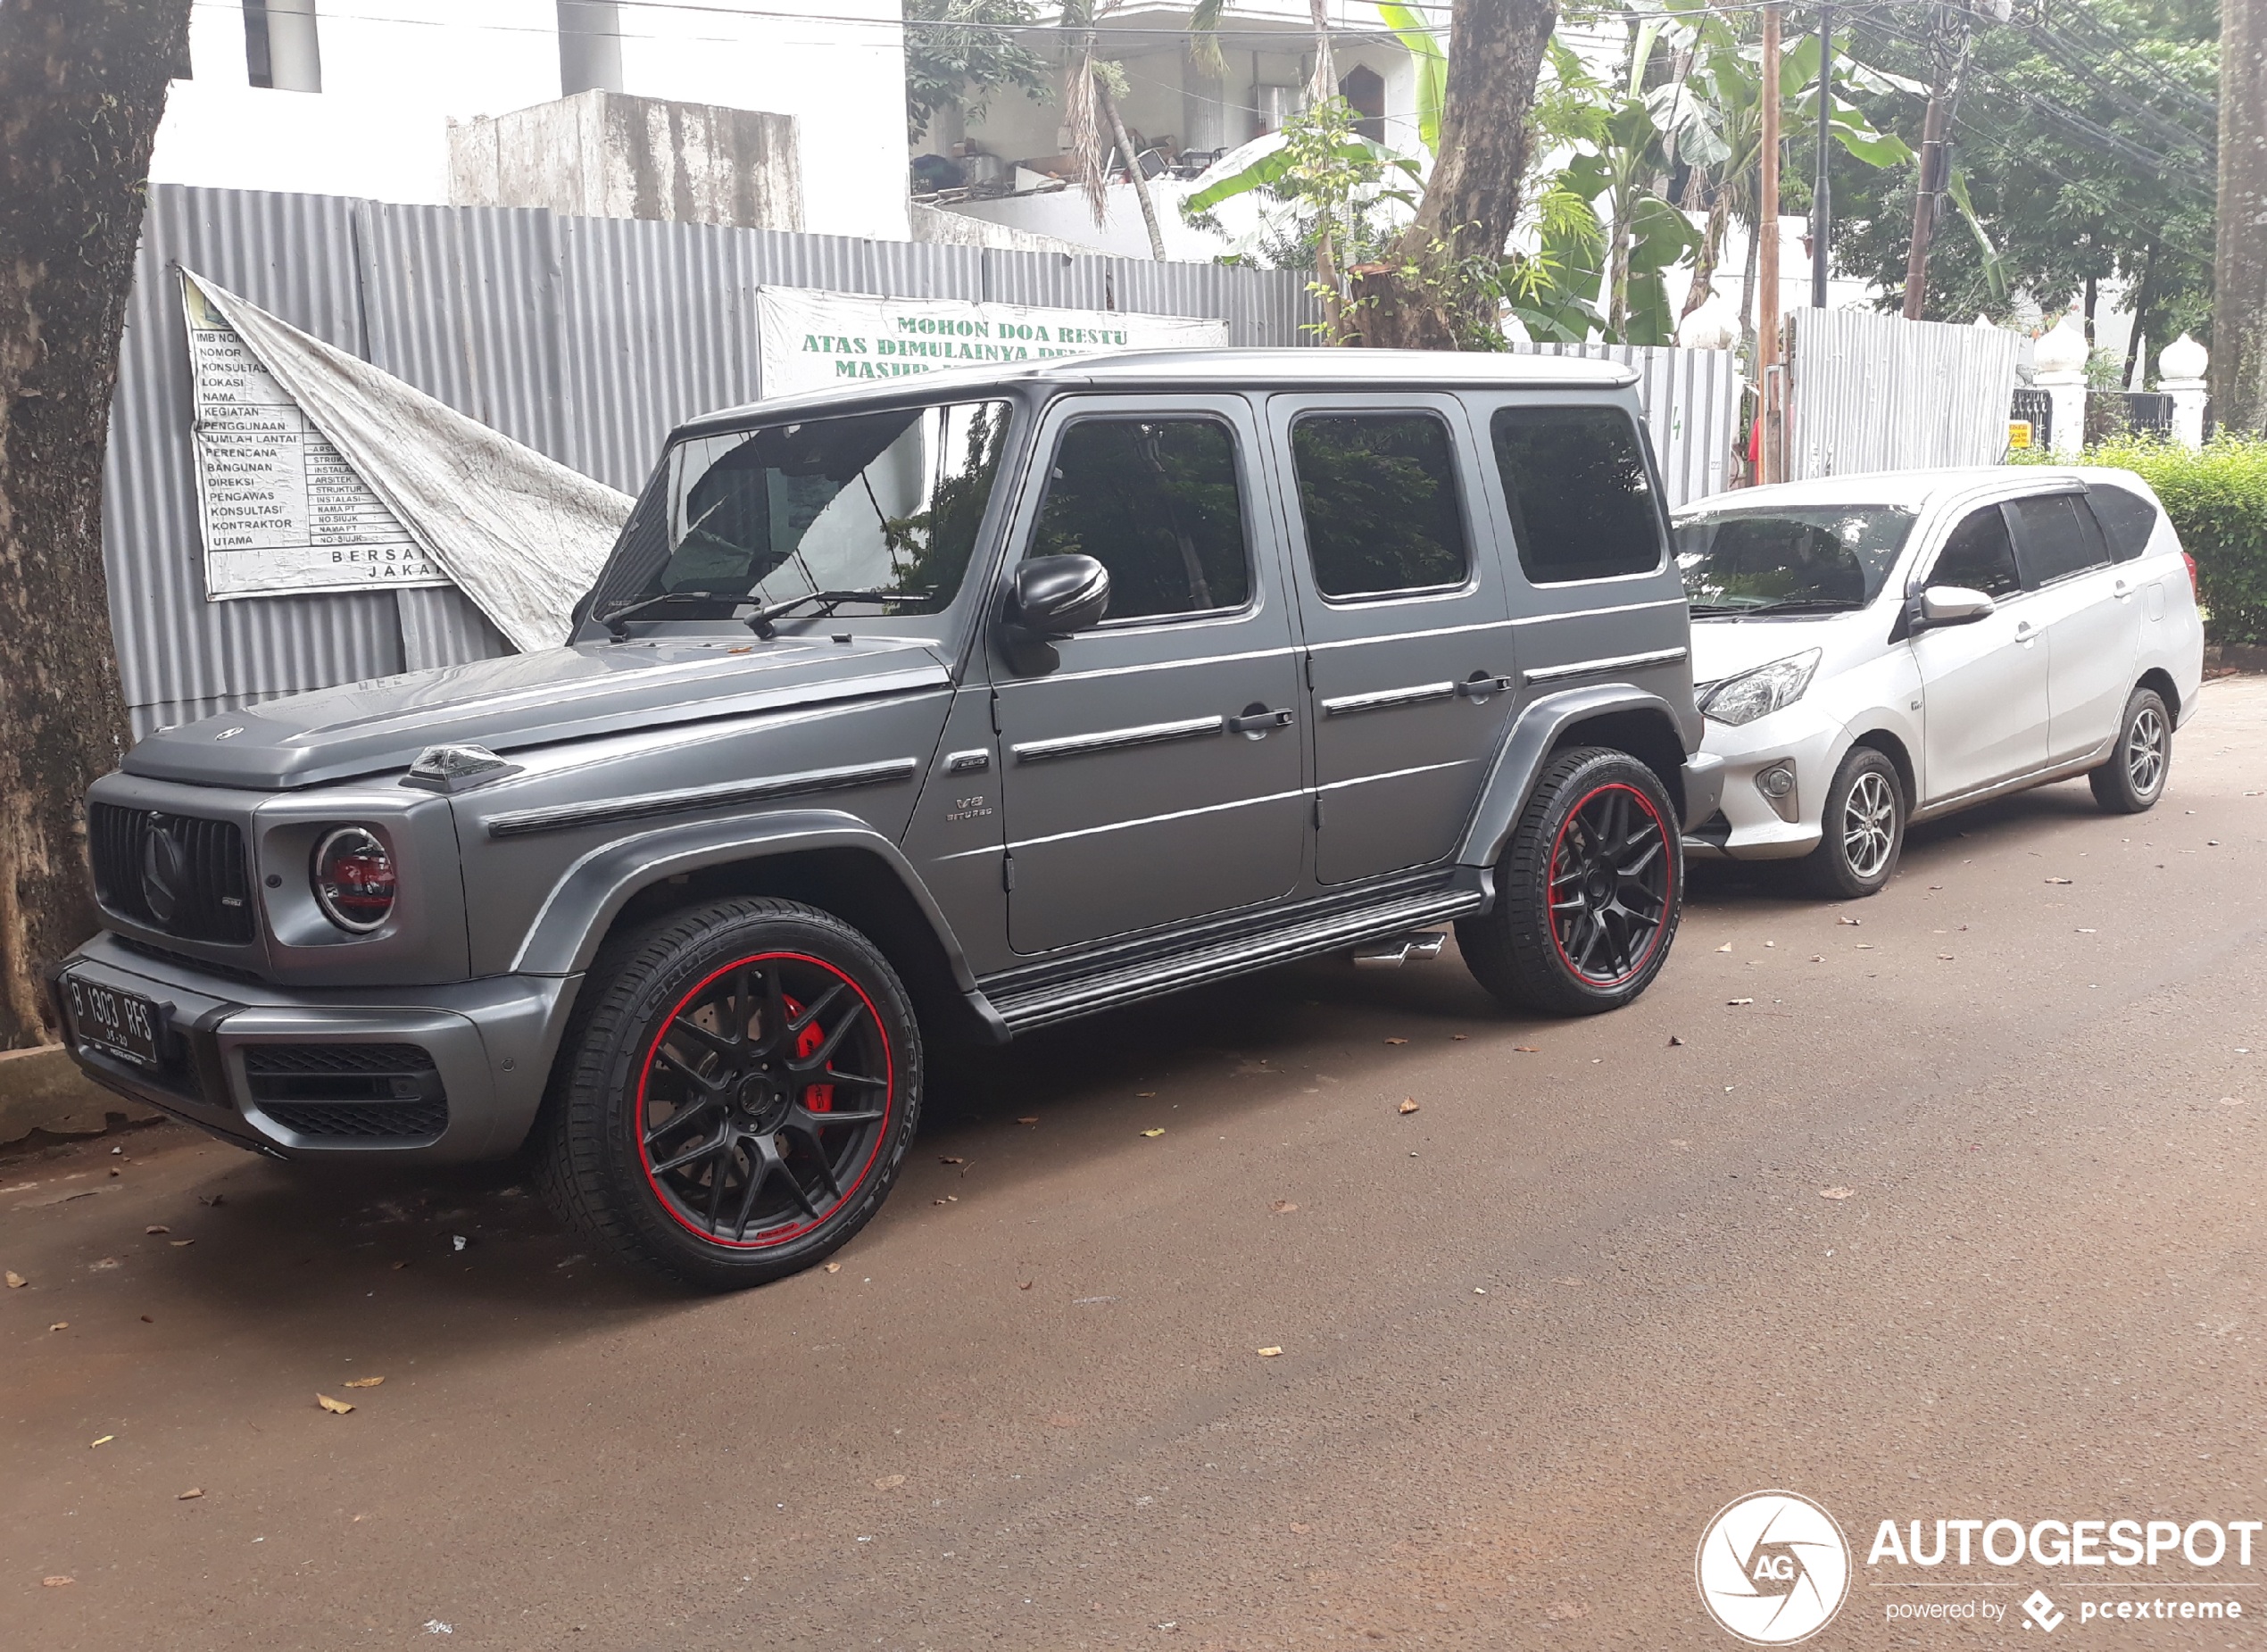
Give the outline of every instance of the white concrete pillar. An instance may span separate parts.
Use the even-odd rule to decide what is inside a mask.
[[[2173,344],[2167,345],[2158,357],[2159,389],[2173,398],[2172,424],[2174,438],[2194,452],[2203,445],[2205,412],[2206,408],[2208,352],[2184,332]]]
[[[2080,316],[2073,311],[2037,340],[2034,349],[2034,385],[2047,393],[2049,400],[2052,451],[2056,459],[2075,460],[2082,453],[2084,444],[2086,387],[2085,369],[2090,353]]]

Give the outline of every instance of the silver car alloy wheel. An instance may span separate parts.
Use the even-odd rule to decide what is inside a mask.
[[[2130,725],[2125,743],[2124,759],[2130,786],[2138,798],[2152,797],[2163,778],[2166,758],[2167,733],[2163,718],[2154,704],[2146,704]]]
[[[1887,865],[1895,843],[1896,800],[1886,776],[1870,769],[1857,776],[1846,796],[1842,833],[1845,857],[1852,874],[1866,881],[1880,876]]]

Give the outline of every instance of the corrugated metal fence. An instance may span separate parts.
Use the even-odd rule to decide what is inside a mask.
[[[1860,310],[1805,310],[1791,311],[1790,389],[1786,433],[1787,476],[1797,480],[1864,471],[1996,464],[2004,457],[2019,344],[2016,334],[2003,328],[1920,322]]]
[[[469,602],[452,588],[206,602],[192,457],[187,338],[174,267],[187,266],[561,462],[626,491],[636,491],[670,426],[693,414],[757,395],[754,290],[763,284],[1223,318],[1236,345],[1301,345],[1314,306],[1298,273],[552,215],[547,211],[390,205],[364,200],[154,186],[127,315],[104,482],[104,541],[118,653],[137,735],[266,697],[508,652]]]
[[[1614,361],[1634,368],[1640,375],[1638,386],[1671,509],[1725,488],[1730,461],[1740,441],[1739,417],[1741,382],[1732,352],[1587,343],[1583,344],[1531,344],[1515,346],[1521,353],[1577,356]]]

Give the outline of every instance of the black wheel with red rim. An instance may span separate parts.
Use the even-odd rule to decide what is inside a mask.
[[[880,1206],[910,1140],[918,1102],[920,1050],[909,1001],[890,965],[861,934],[827,914],[784,901],[748,899],[677,914],[629,940],[596,967],[551,1100],[542,1177],[546,1196],[566,1218],[630,1260],[661,1267],[703,1286],[729,1288],[774,1279],[808,1266],[846,1241]]]
[[[1497,868],[1497,899],[1490,913],[1458,922],[1459,946],[1474,975],[1508,1008],[1558,1014],[1598,1013],[1630,1001],[1644,991],[1665,961],[1680,917],[1683,880],[1682,843],[1673,806],[1655,771],[1628,754],[1605,748],[1583,748],[1557,756],[1541,775]]]

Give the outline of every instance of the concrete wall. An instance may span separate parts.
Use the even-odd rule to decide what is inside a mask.
[[[804,223],[795,120],[780,114],[662,101],[594,89],[495,118],[453,126],[450,134],[450,203],[461,205],[546,208],[559,214],[801,230]]]

